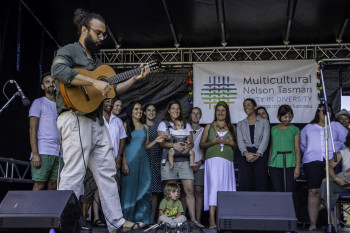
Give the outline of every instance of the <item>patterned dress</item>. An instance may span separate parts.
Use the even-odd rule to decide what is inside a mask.
[[[147,150],[148,159],[150,164],[151,180],[151,189],[152,193],[162,193],[164,189],[164,185],[161,179],[161,172],[160,172],[162,153],[162,148],[159,147],[159,143],[156,143],[151,149]],[[151,126],[147,126],[149,127],[149,142],[151,142],[156,139],[157,135],[158,123],[156,124]]]

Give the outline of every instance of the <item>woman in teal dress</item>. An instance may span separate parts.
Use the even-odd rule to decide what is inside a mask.
[[[143,112],[140,103],[134,102],[129,104],[127,111],[127,118],[124,124],[127,133],[126,144],[123,160],[122,170],[123,174],[121,181],[121,201],[124,218],[136,222],[142,222],[145,224],[152,224],[152,204],[151,177],[150,168],[146,150],[149,149],[157,143],[165,139],[158,137],[153,141],[149,143],[148,136],[148,126],[140,122]]]

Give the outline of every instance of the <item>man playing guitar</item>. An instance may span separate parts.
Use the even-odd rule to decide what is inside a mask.
[[[107,225],[109,232],[116,232],[116,229],[122,226],[127,227],[131,227],[133,223],[125,220],[122,213],[116,180],[114,178],[116,171],[112,146],[107,129],[104,125],[101,105],[95,110],[84,115],[79,112],[68,108],[62,97],[62,93],[58,90],[56,104],[58,117],[57,122],[57,126],[61,133],[63,152],[63,157],[65,165],[62,171],[61,178],[59,185],[59,190],[73,190],[78,198],[79,196],[87,166],[91,169],[100,193],[102,208],[106,218]],[[52,74],[56,81],[56,87],[59,87],[58,82],[69,88],[70,86],[81,87],[92,87],[96,89],[106,98],[110,92],[112,87],[118,95],[124,94],[133,84],[145,77],[149,72],[149,67],[141,68],[141,73],[123,82],[113,86],[106,82],[79,73],[73,68],[80,68],[88,70],[94,70],[103,63],[93,54],[98,52],[102,43],[107,36],[105,21],[99,14],[87,12],[81,9],[77,9],[74,14],[74,22],[78,29],[79,41],[65,46],[59,49],[55,58],[54,58],[51,70]],[[140,223],[138,225],[142,226],[144,224]]]

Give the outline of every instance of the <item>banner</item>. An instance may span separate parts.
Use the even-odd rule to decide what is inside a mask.
[[[204,63],[195,63],[193,67],[193,92],[194,106],[198,107],[202,109],[203,115],[200,123],[211,123],[214,119],[214,112],[217,101],[224,101],[229,105],[232,123],[236,123],[247,117],[243,109],[243,101],[248,98],[253,98],[257,102],[258,106],[263,106],[267,109],[271,123],[279,123],[277,116],[278,109],[280,105],[287,104],[291,106],[293,110],[294,116],[292,123],[308,123],[313,119],[318,103],[318,91],[315,84],[319,81],[316,77],[317,67],[316,61],[311,60],[306,60],[302,61],[269,61],[247,62],[226,62]]]

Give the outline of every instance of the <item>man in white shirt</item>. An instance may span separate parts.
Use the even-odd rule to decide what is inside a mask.
[[[114,100],[116,99],[107,99],[104,101],[103,108],[103,117],[105,125],[107,128],[109,132],[112,141],[113,147],[113,153],[115,157],[117,172],[118,173],[121,166],[122,154],[124,150],[125,146],[125,139],[127,136],[122,120],[114,114],[111,114],[116,102],[120,102],[119,107],[119,114],[121,110],[121,101],[120,99]],[[120,183],[120,180],[117,180],[118,184]]]

